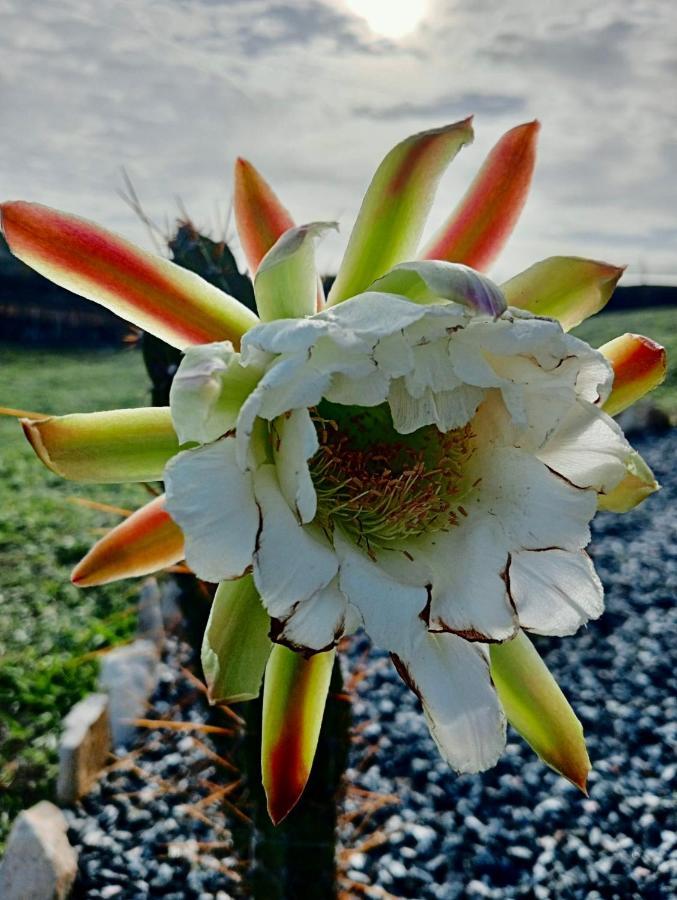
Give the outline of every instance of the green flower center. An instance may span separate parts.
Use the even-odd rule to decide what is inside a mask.
[[[466,513],[460,502],[477,483],[471,484],[467,465],[474,451],[474,436],[470,425],[443,434],[434,426],[427,426],[405,436],[395,430],[388,404],[371,408],[337,405],[324,400],[311,412],[321,446],[309,463],[318,501],[317,522],[329,533],[338,526],[369,552],[376,548],[387,548],[409,538],[455,526]]]

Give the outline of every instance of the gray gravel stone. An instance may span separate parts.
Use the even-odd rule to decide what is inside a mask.
[[[14,823],[9,836],[0,869],[0,899],[5,900],[61,900],[69,895],[77,874],[77,854],[67,839],[67,823],[61,811],[49,801],[43,801],[19,814]]]
[[[72,803],[87,792],[106,763],[111,747],[111,735],[108,714],[108,696],[98,693],[87,696],[73,707],[64,720],[59,746],[59,768],[57,784],[57,796],[61,803]]]
[[[478,775],[456,776],[441,760],[426,728],[417,699],[403,685],[384,654],[358,635],[352,642],[350,665],[368,651],[368,673],[358,684],[352,715],[359,739],[351,747],[348,779],[360,789],[399,796],[399,804],[385,804],[371,813],[367,831],[358,832],[360,817],[342,826],[340,838],[343,848],[358,848],[373,828],[383,840],[364,853],[347,854],[347,869],[360,888],[370,884],[406,900],[458,900],[472,896],[508,900],[533,897],[543,900],[663,900],[677,895],[673,799],[677,774],[672,746],[676,737],[675,622],[674,596],[677,585],[676,431],[635,442],[663,484],[663,490],[626,516],[600,514],[593,524],[592,554],[606,589],[606,614],[569,639],[537,639],[538,648],[571,701],[584,727],[593,766],[587,798],[544,766],[514,732],[509,732],[506,751],[494,770]],[[158,731],[139,734],[134,763],[145,775],[121,767],[109,773],[71,813],[71,838],[81,849],[80,886],[84,896],[99,896],[106,883],[101,870],[127,871],[123,898],[154,896],[192,900],[225,893],[220,899],[243,896],[214,866],[215,858],[195,853],[164,859],[167,847],[221,840],[229,819],[222,809],[211,806],[208,825],[184,811],[205,796],[199,779],[224,782],[228,779],[186,734]],[[187,665],[186,648],[171,637],[166,644],[164,676],[159,680],[148,715],[160,717],[180,705],[183,718],[206,719],[204,700],[178,673],[179,664]],[[169,865],[173,876],[165,887],[152,887],[153,879],[168,877],[158,866]],[[237,862],[227,850],[221,862],[237,869]],[[355,809],[361,801],[347,798],[347,809]],[[120,811],[116,822],[108,810],[111,805]]]

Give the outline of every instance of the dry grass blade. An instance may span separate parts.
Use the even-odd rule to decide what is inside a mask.
[[[46,418],[44,417],[49,414],[33,412],[9,407],[0,406],[0,415],[4,415],[17,418],[39,419]]]
[[[147,728],[155,730],[159,730],[163,729],[188,732],[193,731],[210,734],[217,734],[230,736],[234,733],[232,729],[226,729],[218,726],[201,723],[181,722],[140,718],[135,718],[121,720],[126,724],[131,724],[137,727]]]
[[[213,751],[205,744],[197,738],[193,738],[194,743],[207,758],[231,772],[235,773],[239,773],[239,769],[231,762],[222,756]]]
[[[223,787],[218,788],[208,795],[195,803],[194,807],[199,808],[210,805],[215,802],[229,796],[244,784],[241,778]]]
[[[96,501],[90,499],[73,496],[65,498],[69,503],[91,509],[109,513],[124,517],[128,517],[132,514],[132,510]]]

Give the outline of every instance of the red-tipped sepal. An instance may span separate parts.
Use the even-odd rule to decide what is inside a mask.
[[[328,298],[330,304],[335,304],[366,290],[370,284],[400,262],[412,259],[415,255],[439,180],[447,166],[462,147],[473,140],[471,118],[451,125],[413,135],[396,145],[383,159],[370,184],[351,234],[346,251]]]
[[[83,482],[117,483],[161,480],[165,464],[179,451],[179,445],[168,407],[149,407],[28,419],[20,419],[25,435],[39,459],[50,469],[65,479]]]
[[[493,148],[462,200],[421,254],[423,258],[462,263],[481,271],[487,269],[499,253],[512,232],[526,201],[535,163],[537,138],[540,126],[536,120],[509,130]]]
[[[241,336],[258,321],[256,316],[239,302],[189,271],[167,260],[144,251],[118,236],[87,220],[38,204],[10,201],[1,206],[3,232],[14,255],[55,283],[106,307],[121,317],[178,348],[215,341],[229,340],[238,348]]]
[[[77,565],[71,576],[72,582],[81,588],[104,584],[126,578],[143,576],[175,564],[184,558],[184,535],[166,512],[164,495],[160,495],[130,515],[98,541]]]
[[[270,186],[250,162],[239,157],[235,163],[234,182],[234,209],[237,231],[251,271],[255,274],[261,260],[283,234],[295,225],[293,220]]]
[[[649,338],[636,334],[626,333],[603,345],[599,350],[612,365],[614,372],[614,380],[611,393],[604,406],[604,411],[613,416],[621,412],[658,386],[665,379],[667,370],[667,355],[664,347]]]
[[[516,637],[507,642],[490,645],[491,675],[508,720],[544,762],[585,793],[590,764],[581,724],[552,675],[525,633],[520,630]]]
[[[262,742],[262,778],[271,819],[276,825],[285,818],[300,799],[309,777],[318,741],[335,655],[334,650],[316,654],[308,659],[276,643],[266,666],[263,703]]]

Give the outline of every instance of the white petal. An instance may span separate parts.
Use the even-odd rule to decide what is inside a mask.
[[[306,600],[332,580],[338,570],[338,560],[329,543],[318,528],[300,525],[281,492],[274,465],[263,465],[253,474],[256,499],[260,509],[261,525],[254,557],[254,579],[264,605],[270,615],[276,618],[287,618],[296,604]]]
[[[231,342],[221,342],[195,346],[187,348],[174,378],[170,393],[170,403],[173,422],[181,444],[194,441],[201,443],[207,443],[217,439],[234,427],[241,405],[254,388],[263,372],[256,367],[246,368],[241,365],[239,354],[234,351]]]
[[[427,592],[424,584],[414,585],[404,583],[391,575],[370,559],[337,530],[334,535],[334,545],[340,560],[339,583],[343,592],[360,613],[365,629],[375,643],[389,650],[400,649],[412,633],[412,623],[423,625],[418,617],[425,609],[427,602]]]
[[[256,326],[248,331],[242,338],[241,353],[243,361],[248,363],[250,354],[257,350],[275,354],[303,352],[309,350],[321,336],[328,333],[329,329],[328,323],[317,316],[308,318],[287,320],[283,319]]]
[[[485,514],[494,517],[502,525],[508,539],[508,544],[513,550],[558,547],[569,550],[578,550],[590,541],[588,522],[595,515],[597,500],[594,491],[581,489],[570,484],[531,455],[514,448],[493,448],[477,463],[482,473],[482,482],[476,495],[463,504],[471,511],[474,503],[480,503]]]
[[[576,355],[579,361],[579,372],[576,386],[578,395],[583,399],[594,404],[603,405],[610,393],[613,383],[613,368],[603,355],[597,350],[592,348],[586,343],[570,334],[566,334],[566,343],[568,352]]]
[[[391,378],[402,376],[411,370],[414,364],[414,357],[409,343],[406,336],[403,332],[397,332],[380,340],[373,350],[373,359],[382,371]]]
[[[430,603],[428,614],[428,627],[431,632],[452,632],[472,641],[503,641],[514,635],[517,629],[517,623],[505,579],[509,558],[506,536],[499,522],[476,511],[469,519],[462,519],[459,525],[419,541],[407,548],[414,561],[425,563],[429,567]]]
[[[392,294],[369,291],[356,296],[340,304],[330,307],[316,317],[330,323],[346,335],[352,334],[357,338],[370,343],[372,347],[382,338],[403,329],[426,316],[427,307],[416,304]]]
[[[480,334],[473,332],[466,328],[454,334],[449,345],[449,354],[452,367],[459,380],[466,384],[486,388],[501,386],[505,381],[496,372],[482,352],[482,345],[479,340]]]
[[[293,356],[280,358],[266,373],[242,406],[236,424],[237,455],[238,463],[244,470],[252,465],[250,450],[250,444],[258,417],[271,420],[293,409],[307,408],[318,404],[325,389],[329,383],[331,376],[325,373],[321,373],[308,363],[304,356]]]
[[[471,420],[484,396],[482,389],[467,385],[463,385],[453,390],[434,393],[429,387],[418,400],[411,396],[406,387],[404,379],[395,379],[391,384],[388,400],[395,429],[402,434],[409,434],[426,425],[435,424],[439,430],[444,432],[461,427]]]
[[[405,382],[409,393],[414,397],[421,397],[427,387],[434,392],[451,390],[461,383],[453,369],[449,355],[449,339],[440,339],[435,341],[415,346],[411,348],[414,361],[413,369],[405,375]]]
[[[407,340],[411,346],[417,345],[424,341],[431,341],[446,337],[453,333],[462,333],[462,329],[473,320],[473,315],[463,307],[453,303],[444,303],[426,307],[425,317],[407,326],[405,334]]]
[[[360,612],[366,630],[376,643],[390,650],[401,675],[420,698],[433,736],[444,758],[457,770],[463,772],[478,771],[493,765],[501,752],[505,741],[505,720],[489,676],[488,661],[483,647],[450,634],[429,634],[421,617],[427,598],[426,587],[409,584],[386,572],[383,566],[369,559],[337,531],[334,537],[336,549],[341,561],[339,579],[342,590]],[[379,561],[402,555],[384,553],[379,555]]]
[[[296,605],[287,619],[274,621],[273,636],[276,642],[285,644],[292,649],[319,651],[328,649],[340,639],[344,631],[348,609],[348,605],[345,597],[338,587],[338,581],[336,577],[332,582],[314,594],[308,599]]]
[[[485,649],[452,635],[432,635],[421,629],[408,657],[396,654],[396,665],[404,680],[420,698],[432,736],[441,754],[455,770],[461,773],[483,771],[496,763],[505,745],[505,718],[490,677]]]
[[[347,405],[358,405],[364,407],[370,407],[379,405],[384,402],[388,394],[391,379],[378,369],[361,378],[353,378],[340,373],[335,374],[332,378],[330,386],[324,391],[326,399],[335,403]]]
[[[479,341],[484,350],[499,356],[521,355],[534,357],[541,368],[548,370],[557,368],[565,357],[574,352],[558,321],[530,316],[525,318],[508,314],[496,323],[478,320],[472,322],[467,333]]]
[[[309,352],[309,358],[315,368],[322,372],[347,374],[354,378],[367,376],[375,369],[376,363],[364,349],[346,348],[337,343],[330,337],[326,336],[320,338]]]
[[[537,455],[546,465],[577,486],[586,488],[591,487],[600,492],[609,493],[625,476],[627,460],[633,452],[619,426],[596,406],[581,400],[571,410],[545,447]]]
[[[516,553],[512,556],[509,572],[511,593],[516,606],[520,624],[523,628],[542,634],[562,636],[573,634],[579,627],[590,619],[597,619],[603,612],[603,588],[590,559],[584,551],[569,552],[558,549],[550,549],[538,552],[526,551]]]
[[[165,470],[166,504],[168,511],[184,533],[186,545],[186,561],[198,576],[206,581],[217,582],[238,577],[252,564],[259,519],[250,476],[241,471],[235,460],[235,441],[231,438],[225,438],[206,446],[180,453],[169,462]]]
[[[274,420],[272,439],[274,458],[281,490],[290,507],[295,511],[302,523],[310,522],[315,516],[317,508],[317,499],[307,462],[317,451],[319,446],[316,429],[307,410],[295,410]]]
[[[501,395],[514,423],[520,430],[520,446],[535,449],[544,444],[566,414],[576,399],[575,385],[581,362],[574,356],[565,359],[554,369],[547,370],[540,366],[534,357],[518,356],[503,357],[485,353],[486,359],[503,382],[501,386]]]
[[[270,368],[256,390],[262,389],[263,394],[259,413],[261,417],[271,420],[284,413],[294,409],[315,406],[321,399],[330,381],[330,374],[319,371],[302,357],[297,356],[283,359]]]

